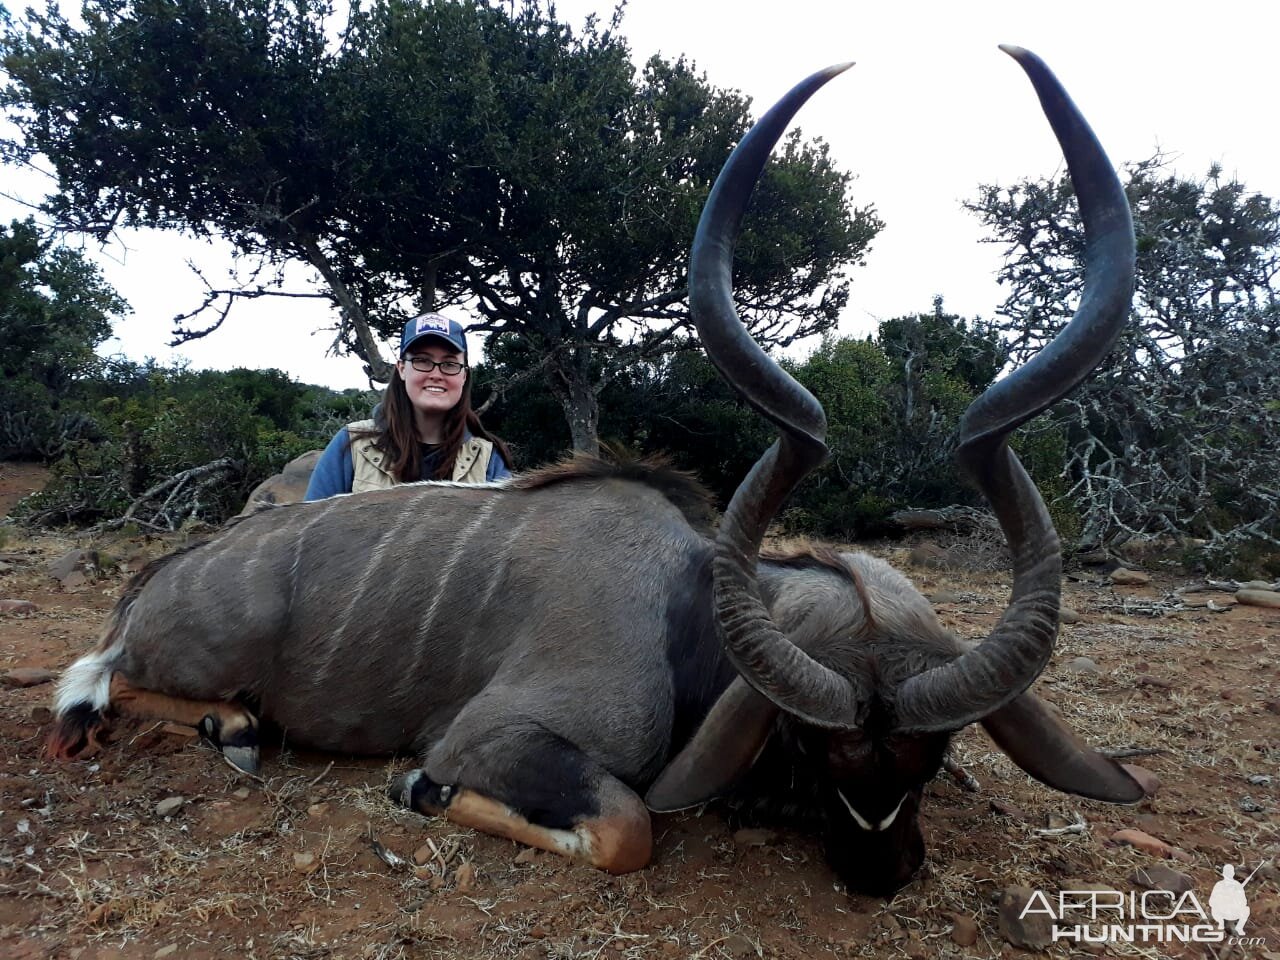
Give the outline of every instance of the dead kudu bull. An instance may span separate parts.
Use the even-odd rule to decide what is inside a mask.
[[[643,867],[651,856],[650,810],[671,810],[748,788],[759,801],[804,797],[838,874],[854,890],[886,894],[908,881],[924,855],[917,808],[954,732],[978,721],[1019,766],[1056,789],[1113,802],[1138,801],[1142,789],[1120,766],[1084,746],[1029,690],[1054,650],[1060,594],[1060,547],[1040,495],[1005,442],[1011,431],[1064,396],[1102,361],[1124,322],[1132,290],[1134,248],[1128,208],[1118,181],[1092,133],[1046,67],[1030,53],[1009,49],[1031,78],[1068,160],[1089,237],[1085,286],[1077,317],[1055,342],[976,401],[963,420],[958,462],[998,515],[1013,555],[1014,581],[1009,609],[986,641],[970,646],[948,633],[909,581],[875,558],[815,548],[793,557],[759,558],[764,530],[797,482],[825,456],[823,409],[760,350],[736,319],[731,290],[732,250],[745,204],[774,143],[802,102],[843,67],[818,73],[794,89],[749,132],[724,169],[703,212],[690,263],[691,304],[705,348],[724,375],[782,433],[740,486],[714,534],[703,533],[703,501],[694,484],[670,470],[575,461],[498,486],[418,485],[267,510],[241,520],[210,541],[161,560],[139,575],[115,610],[98,649],[71,665],[59,687],[52,752],[68,759],[93,750],[106,712],[196,723],[242,769],[257,767],[257,716],[286,729],[292,742],[349,753],[419,751],[426,762],[394,785],[393,797],[414,809],[621,872]]]

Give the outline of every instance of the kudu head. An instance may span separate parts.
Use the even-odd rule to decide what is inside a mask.
[[[747,201],[771,150],[792,116],[809,96],[848,65],[823,70],[798,85],[754,126],[729,158],[703,210],[690,258],[690,306],[705,348],[718,369],[751,405],[780,428],[780,436],[738,488],[719,527],[714,564],[714,598],[719,636],[740,677],[721,697],[693,739],[660,776],[646,797],[653,809],[677,809],[724,793],[753,763],[767,737],[779,732],[820,786],[829,860],[851,890],[887,895],[909,880],[925,856],[917,813],[925,784],[938,772],[951,734],[980,721],[1004,751],[1036,779],[1066,792],[1113,802],[1137,802],[1143,791],[1122,767],[1087,747],[1028,690],[1050,660],[1059,624],[1061,549],[1043,500],[1006,441],[1012,431],[1062,398],[1091,373],[1111,348],[1126,319],[1133,290],[1135,247],[1128,203],[1113,169],[1084,119],[1042,60],[1020,48],[1002,47],[1028,74],[1066,158],[1087,234],[1086,268],[1081,303],[1071,323],[1034,358],[976,398],[960,422],[958,467],[985,496],[1000,523],[1012,555],[1013,593],[1002,618],[984,642],[967,647],[945,634],[925,600],[903,580],[868,586],[851,569],[848,610],[808,618],[808,637],[773,619],[757,582],[756,561],[766,528],[795,485],[825,458],[825,416],[819,403],[770,359],[745,330],[734,311],[731,278],[733,249]]]

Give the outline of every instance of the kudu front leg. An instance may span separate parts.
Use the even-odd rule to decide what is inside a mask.
[[[511,772],[510,782],[489,787],[511,801],[505,802],[470,788],[436,782],[424,768],[411,771],[397,779],[390,790],[391,800],[424,815],[442,815],[451,822],[575,859],[617,875],[647,866],[652,852],[652,830],[648,809],[634,792],[611,774],[577,754],[582,763],[570,763],[580,775],[567,784],[555,774],[564,772],[563,754],[556,766],[549,768],[534,758],[522,758]]]

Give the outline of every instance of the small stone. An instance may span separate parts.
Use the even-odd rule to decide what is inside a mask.
[[[998,924],[1001,935],[1013,945],[1033,949],[1042,949],[1052,943],[1052,918],[1045,913],[1033,911],[1021,916],[1035,892],[1030,887],[1014,886],[1003,889],[1000,895],[998,911]]]
[[[310,804],[306,812],[310,818],[317,819],[325,817],[329,812],[330,809],[327,803],[322,802]]]
[[[1154,890],[1167,890],[1178,896],[1194,888],[1194,881],[1188,876],[1165,865],[1157,864],[1138,868],[1128,876],[1130,881],[1144,888]]]
[[[1157,688],[1158,689],[1169,690],[1173,688],[1173,684],[1171,681],[1145,674],[1142,674],[1136,678],[1135,682],[1137,686]]]
[[[523,865],[535,863],[538,859],[538,849],[530,847],[521,850],[514,859],[514,863]]]
[[[929,949],[914,931],[908,934],[908,939],[904,947],[905,955],[912,960],[924,960],[931,955]]]
[[[1131,570],[1123,567],[1120,567],[1111,572],[1111,579],[1113,584],[1122,585],[1142,585],[1150,583],[1152,578],[1150,574],[1140,571]]]
[[[51,721],[53,717],[52,712],[47,706],[39,705],[32,708],[31,713],[31,718],[34,722],[42,724]]]
[[[5,684],[16,687],[25,688],[40,685],[51,681],[57,677],[54,672],[41,668],[16,668],[6,672],[2,678]]]
[[[466,892],[474,889],[476,882],[476,872],[474,867],[471,862],[465,861],[455,870],[454,881],[455,889],[461,892]]]
[[[429,844],[423,844],[414,851],[412,855],[412,860],[415,864],[420,866],[428,863],[435,857],[435,853]]]
[[[1265,806],[1251,797],[1245,796],[1240,799],[1237,805],[1242,812],[1249,813],[1260,813],[1265,811]]]
[[[232,796],[237,799],[242,800],[248,799],[251,794],[250,788],[242,787],[233,791]]]
[[[415,877],[420,880],[425,880],[429,881],[437,876],[431,865],[423,864],[413,866],[412,871]]]
[[[934,605],[953,604],[961,602],[963,598],[961,594],[952,591],[940,590],[931,594],[929,598]]]
[[[1153,856],[1182,859],[1188,856],[1185,852],[1143,831],[1131,828],[1119,830],[1110,837],[1112,842],[1129,845]]]
[[[1240,604],[1275,609],[1280,609],[1280,592],[1269,590],[1243,589],[1235,592],[1234,597]]]
[[[722,949],[732,957],[743,958],[761,956],[760,948],[743,934],[735,933],[726,938],[721,945]]]
[[[1260,590],[1273,592],[1277,591],[1275,585],[1267,581],[1256,580],[1252,580],[1240,584],[1238,589],[1243,590]]]
[[[1120,764],[1123,768],[1138,782],[1147,798],[1154,797],[1160,786],[1160,779],[1156,774],[1136,764]]]
[[[734,842],[737,846],[746,848],[770,846],[776,844],[779,838],[775,831],[763,828],[744,828],[736,831],[733,835]]]
[[[976,921],[967,915],[953,913],[952,918],[953,924],[950,936],[953,942],[960,946],[975,946],[978,936],[978,927]]]
[[[528,936],[533,939],[538,940],[544,939],[548,936],[546,929],[538,923],[528,930]]]
[[[1082,615],[1077,611],[1070,607],[1062,606],[1059,611],[1059,619],[1061,624],[1074,624],[1081,621]]]
[[[1097,662],[1088,657],[1080,656],[1074,658],[1066,664],[1066,670],[1073,673],[1092,676],[1101,676],[1103,671]]]
[[[1028,822],[1030,818],[1026,812],[1021,808],[1007,801],[999,799],[994,799],[990,801],[990,808],[998,814],[1023,822]]]
[[[174,943],[160,948],[154,952],[153,957],[157,960],[162,958],[171,956],[177,952],[178,948],[178,944]]]
[[[36,604],[30,601],[17,599],[0,599],[0,613],[6,613],[24,616],[37,612],[39,608]]]
[[[171,796],[161,801],[156,805],[155,810],[156,815],[160,817],[167,817],[176,813],[186,802],[185,798],[181,796]]]
[[[295,852],[293,855],[293,867],[298,873],[309,874],[315,871],[318,867],[316,860],[315,854],[310,852]]]

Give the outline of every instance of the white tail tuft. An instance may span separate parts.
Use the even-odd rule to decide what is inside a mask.
[[[60,716],[73,707],[87,702],[94,710],[101,711],[108,705],[111,675],[123,649],[121,644],[108,649],[96,651],[82,657],[69,666],[60,679],[56,691],[54,705],[55,714]]]

